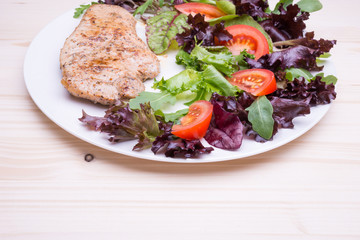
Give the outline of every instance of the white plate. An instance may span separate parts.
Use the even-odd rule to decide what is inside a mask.
[[[78,24],[80,20],[72,18],[73,9],[48,24],[35,38],[32,42],[26,54],[24,65],[24,76],[26,85],[30,95],[42,112],[63,129],[81,139],[92,144],[111,151],[139,158],[170,162],[212,162],[221,161],[246,157],[265,152],[279,147],[297,138],[306,132],[319,122],[329,109],[330,105],[324,105],[311,108],[311,114],[301,117],[294,118],[295,129],[282,129],[275,135],[273,140],[265,143],[258,143],[252,140],[244,139],[241,148],[236,151],[228,151],[216,149],[209,154],[205,154],[196,159],[168,158],[161,154],[155,156],[150,150],[138,151],[132,151],[132,147],[135,145],[136,141],[131,141],[113,144],[108,141],[106,134],[90,131],[78,120],[82,115],[83,108],[89,115],[102,116],[107,108],[98,104],[93,104],[88,101],[72,97],[60,83],[62,76],[60,69],[59,56],[60,51],[66,39],[73,31]],[[181,66],[176,65],[174,59],[175,53],[160,57],[161,65],[161,72],[158,78],[162,77],[169,78],[182,70]],[[142,39],[145,39],[144,25],[137,23],[137,32]],[[327,73],[333,71],[333,67],[331,63],[327,63]],[[149,81],[145,84],[148,90],[151,86],[153,81]],[[204,145],[208,146],[207,142],[203,141]]]

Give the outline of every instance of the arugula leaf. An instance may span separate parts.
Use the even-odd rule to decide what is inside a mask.
[[[286,76],[284,77],[290,81],[292,81],[297,78],[302,77],[303,77],[307,80],[309,80],[313,78],[313,76],[308,70],[301,68],[290,68],[285,70]]]
[[[150,49],[156,54],[161,54],[165,52],[170,46],[172,41],[178,33],[181,33],[185,31],[185,28],[188,28],[189,26],[186,21],[187,21],[187,15],[178,13],[177,11],[165,11],[148,19],[147,21],[146,32],[147,42]]]
[[[319,73],[311,79],[309,80],[312,81],[316,80],[316,78],[320,76],[321,77],[321,81],[326,83],[326,85],[333,84],[334,86],[337,82],[337,77],[336,77],[333,75],[331,75],[325,76],[324,73]]]
[[[165,92],[148,92],[144,91],[139,94],[136,98],[132,99],[129,101],[129,105],[131,109],[140,109],[140,104],[143,104],[149,102],[154,111],[161,109],[162,106],[166,103],[175,104],[176,100],[176,96],[172,95],[171,93]]]
[[[138,14],[143,15],[144,13],[148,8],[148,7],[152,5],[153,1],[154,0],[147,0],[147,1],[136,9],[133,14],[134,16]]]
[[[280,10],[279,9],[281,6],[285,9],[287,9],[285,8],[293,3],[293,0],[280,0],[276,5],[273,11],[270,11],[274,14],[280,14]]]
[[[175,122],[173,123],[177,124],[181,123],[179,121],[181,117],[185,116],[188,112],[189,109],[187,108],[176,111],[177,112],[172,113],[164,113],[163,111],[159,110],[155,111],[155,115],[157,115],[163,117],[166,122]]]
[[[312,12],[318,11],[322,9],[323,6],[319,0],[300,0],[297,4],[301,10],[302,11],[311,13]]]
[[[74,18],[78,18],[89,8],[90,8],[91,5],[96,4],[100,4],[97,2],[91,2],[90,4],[84,5],[80,5],[80,7],[76,8],[75,7],[75,11],[73,17]]]
[[[248,119],[249,121],[252,125],[253,130],[257,132],[259,135],[265,139],[269,140],[272,136],[274,127],[274,120],[272,116],[273,112],[273,108],[272,105],[266,96],[261,96],[256,99],[246,110],[248,111]]]
[[[303,13],[304,12],[309,12],[309,13],[318,11],[322,9],[322,5],[320,1],[318,0],[301,0],[296,3]],[[293,1],[294,0],[280,0],[276,5],[272,13],[277,14],[281,13],[280,12],[279,9],[281,5],[282,5],[285,10],[289,5],[294,4]]]

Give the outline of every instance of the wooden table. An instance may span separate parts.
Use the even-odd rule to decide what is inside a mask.
[[[332,51],[332,60],[335,64],[338,78],[337,90],[338,95],[326,116],[308,133],[284,146],[266,153],[242,159],[206,164],[175,164],[137,159],[107,151],[80,140],[59,127],[45,116],[36,106],[28,94],[23,77],[23,60],[30,42],[45,25],[59,15],[78,6],[82,0],[47,1],[43,0],[9,0],[0,2],[0,142],[0,240],[85,239],[119,239],[123,240],[138,239],[197,239],[237,239],[286,240],[293,239],[330,240],[360,240],[360,127],[359,123],[360,83],[359,70],[360,53],[359,0],[347,0],[341,5],[335,0],[323,0],[324,10],[312,14],[307,23],[308,29],[315,30],[316,38],[337,39],[338,43]],[[84,160],[84,154],[91,152],[96,159],[89,163]]]

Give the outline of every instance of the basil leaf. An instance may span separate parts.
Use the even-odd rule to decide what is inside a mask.
[[[272,116],[273,112],[273,108],[270,102],[267,98],[266,96],[261,96],[256,99],[246,110],[248,111],[248,119],[252,125],[253,130],[257,132],[263,138],[268,140],[272,137],[274,125],[274,120]]]

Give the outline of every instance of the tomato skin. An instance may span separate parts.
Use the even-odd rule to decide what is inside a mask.
[[[229,48],[233,55],[239,55],[242,51],[246,49],[249,53],[254,55],[256,60],[262,56],[269,53],[269,45],[267,40],[265,36],[257,29],[251,26],[245,25],[233,25],[225,28],[232,36],[233,34],[233,39],[229,41],[224,42],[224,41],[220,42],[219,45],[224,45]]]
[[[173,125],[172,130],[172,134],[184,139],[190,140],[199,139],[205,136],[206,132],[208,128],[212,117],[213,107],[211,103],[207,101],[203,100],[199,100],[190,105],[188,114],[181,119],[181,125]]]
[[[191,3],[185,3],[173,6],[177,9],[177,10],[184,14],[188,15],[190,14],[195,15],[198,13],[205,15],[205,20],[209,20],[227,15],[215,6],[209,4],[193,2],[189,2]]]
[[[235,73],[228,80],[231,84],[237,86],[241,89],[255,96],[261,96],[269,94],[275,91],[277,88],[276,80],[273,72],[269,70],[265,69],[249,69],[245,70],[242,70]]]

